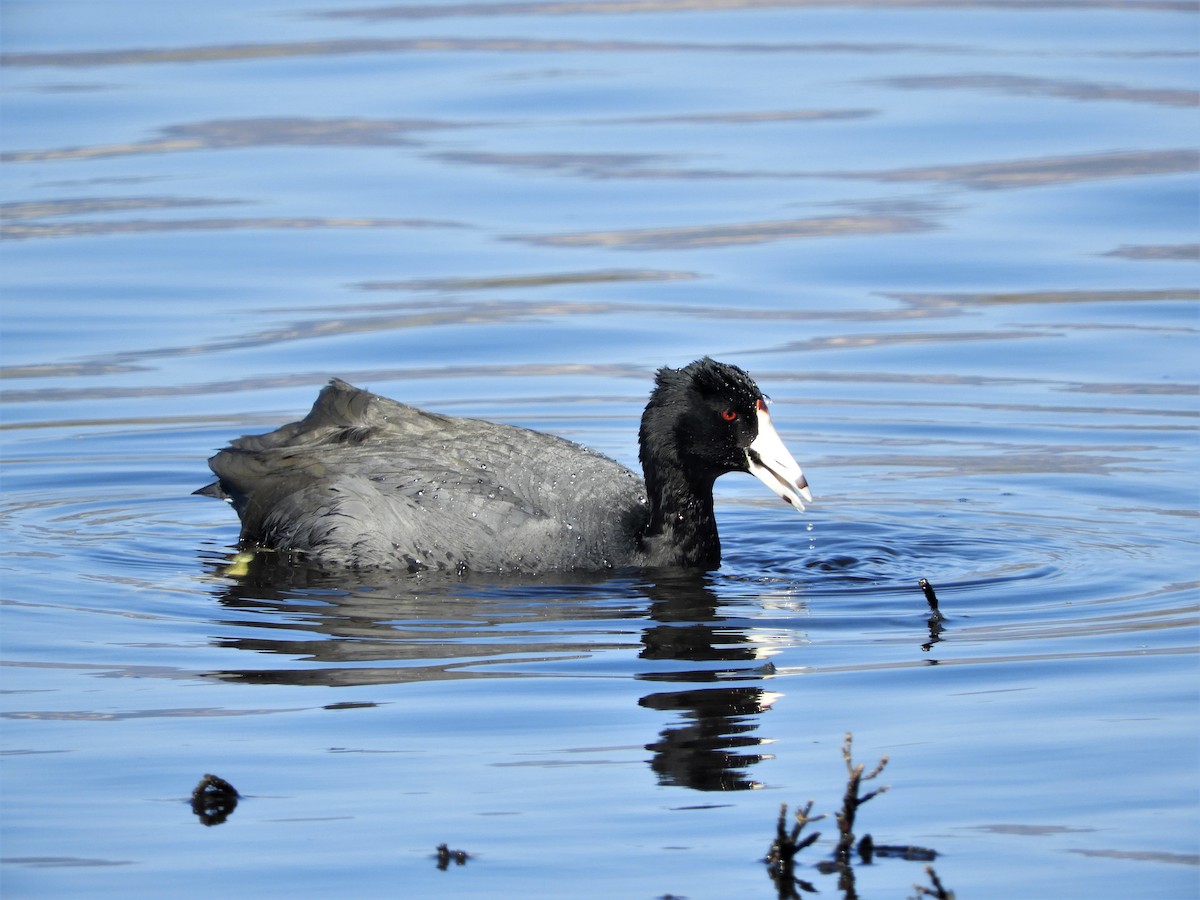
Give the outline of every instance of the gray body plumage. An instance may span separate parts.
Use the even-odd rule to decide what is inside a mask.
[[[609,458],[562,438],[516,427],[422,411],[334,380],[323,390],[308,416],[269,433],[239,438],[209,461],[219,480],[200,492],[230,500],[242,519],[242,544],[303,552],[305,559],[320,567],[529,573],[554,570],[615,568],[646,563],[639,538],[649,516],[644,482],[635,473]]]

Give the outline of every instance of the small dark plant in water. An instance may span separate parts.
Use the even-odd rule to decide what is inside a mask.
[[[798,900],[797,888],[809,892],[816,892],[816,888],[809,882],[796,878],[794,872],[794,860],[797,853],[817,840],[821,832],[814,832],[801,839],[801,834],[807,825],[825,818],[824,814],[813,817],[809,816],[814,802],[810,800],[805,807],[795,812],[796,823],[791,830],[787,830],[787,804],[782,804],[777,824],[776,835],[765,860],[768,866],[768,873],[776,887],[780,900]]]
[[[849,775],[841,809],[835,815],[839,831],[839,837],[832,859],[817,863],[816,868],[821,874],[838,874],[838,887],[843,893],[843,900],[857,900],[852,854],[855,849],[854,828],[859,808],[870,800],[888,790],[887,785],[862,793],[863,783],[875,780],[886,767],[888,760],[886,756],[868,773],[865,764],[854,762],[852,755],[852,735],[847,733],[841,751]],[[805,827],[826,817],[811,815],[813,804],[811,800],[795,814],[796,824],[789,830],[787,826],[787,806],[783,804],[776,827],[776,835],[764,861],[768,867],[768,874],[776,888],[779,900],[798,900],[800,891],[817,892],[813,884],[795,876],[796,855],[821,837],[818,831],[802,837]],[[896,857],[913,860],[934,860],[936,851],[914,846],[876,845],[868,833],[858,843],[857,850],[862,864],[871,865],[876,857]],[[934,888],[918,887],[918,897],[930,896],[943,900],[953,900],[953,893],[946,891],[929,866],[927,870],[933,882]]]

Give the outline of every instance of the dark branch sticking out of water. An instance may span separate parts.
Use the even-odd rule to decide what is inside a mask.
[[[854,827],[859,808],[889,789],[884,786],[863,793],[862,784],[877,779],[889,761],[885,755],[869,773],[863,763],[856,764],[851,756],[852,736],[848,732],[841,750],[849,775],[841,809],[835,815],[840,835],[832,859],[816,863],[816,870],[822,874],[838,874],[838,889],[843,892],[843,900],[857,900],[852,854],[855,849]],[[769,876],[776,888],[779,900],[799,900],[799,891],[814,893],[818,890],[812,883],[796,876],[796,858],[799,852],[819,839],[820,832],[802,835],[807,826],[822,819],[824,815],[811,816],[813,800],[795,813],[795,823],[789,831],[787,824],[787,804],[782,805],[776,827],[776,834],[765,859]],[[914,846],[876,845],[868,833],[856,845],[862,865],[871,865],[876,856],[931,861],[938,855],[933,850]],[[926,868],[934,887],[929,888],[917,885],[918,898],[925,896],[953,900],[954,895],[944,888],[931,867]],[[928,584],[922,578],[922,587]]]
[[[855,764],[851,755],[852,745],[852,735],[847,733],[842,749],[842,753],[849,776],[841,810],[836,815],[839,831],[839,840],[835,853],[835,858],[838,864],[849,864],[854,842],[853,830],[858,809],[868,801],[888,790],[888,786],[883,786],[864,794],[860,793],[862,782],[875,780],[887,765],[888,757],[884,756],[869,774],[865,774],[865,763]]]
[[[222,824],[235,810],[240,796],[231,784],[220,777],[206,773],[192,792],[191,801],[192,810],[204,826],[212,826]]]
[[[944,618],[939,610],[938,599],[931,583],[926,578],[921,578],[918,582],[929,604],[932,614],[931,619],[936,619],[940,621]]]
[[[930,607],[931,613],[928,622],[930,640],[921,647],[927,652],[942,639],[941,634],[944,629],[945,616],[940,612],[938,599],[932,584],[925,578],[921,578],[918,582]]]

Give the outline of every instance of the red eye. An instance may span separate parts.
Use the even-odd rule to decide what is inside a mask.
[[[721,415],[724,420],[728,422],[735,421],[738,417],[738,412],[731,408],[729,408],[722,411]]]

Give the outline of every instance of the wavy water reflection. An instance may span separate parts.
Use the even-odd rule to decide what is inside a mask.
[[[210,677],[247,684],[354,686],[494,677],[545,677],[548,670],[642,645],[638,657],[656,666],[635,676],[649,683],[759,681],[773,670],[760,656],[766,647],[753,631],[717,611],[721,601],[705,576],[674,576],[654,582],[581,578],[571,582],[520,583],[509,587],[421,578],[380,583],[349,590],[331,588],[338,580],[260,559],[248,574],[229,584],[218,596],[223,607],[243,614],[223,624],[243,631],[252,622],[261,635],[217,640],[221,647],[292,658],[292,666],[263,666],[212,673]],[[766,757],[749,751],[767,740],[751,733],[759,728],[758,717],[770,709],[772,695],[758,686],[655,690],[637,701],[645,708],[671,713],[678,721],[645,745],[661,783],[703,790],[742,790],[760,786],[745,770]],[[671,661],[687,663],[683,668],[656,669]],[[298,576],[308,584],[298,589]]]
[[[259,117],[242,119],[223,119],[167,125],[158,129],[159,137],[147,140],[45,150],[8,151],[0,155],[0,162],[16,163],[78,161],[150,154],[154,155],[254,147],[289,146],[325,147],[335,146],[386,147],[408,147],[421,145],[416,137],[430,132],[477,127],[488,123],[398,119],[291,117]]]
[[[975,307],[997,305],[1077,305],[1099,303],[1190,303],[1200,298],[1198,289],[1061,290],[1002,293],[885,293],[892,304],[884,307],[837,309],[752,308],[711,304],[684,307],[650,303],[627,302],[458,300],[452,295],[463,292],[600,283],[675,281],[697,278],[695,273],[648,270],[599,270],[586,272],[536,274],[487,278],[365,282],[354,286],[366,291],[435,291],[446,294],[442,299],[307,307],[301,310],[278,309],[272,312],[309,315],[333,310],[338,315],[298,319],[280,326],[222,338],[202,344],[144,348],[71,363],[44,363],[0,367],[0,379],[96,376],[138,370],[151,361],[281,345],[343,335],[417,331],[440,327],[469,328],[528,323],[564,318],[629,321],[638,317],[680,316],[718,321],[809,322],[843,322],[857,325],[855,334],[836,334],[778,345],[772,350],[803,351],[855,351],[870,347],[928,343],[965,344],[977,341],[1032,340],[1053,337],[1066,328],[1097,327],[1062,321],[1049,326],[970,331],[939,328],[916,332],[862,331],[862,324],[959,318]],[[423,378],[460,378],[502,374],[534,378],[589,373],[645,378],[648,368],[605,363],[543,362],[496,366],[466,365],[342,369],[341,376],[353,381],[404,380]],[[319,371],[199,385],[150,385],[133,388],[48,388],[9,389],[5,396],[13,403],[75,400],[90,396],[166,396],[294,384],[320,384],[329,376]],[[804,374],[805,381],[869,380],[954,384],[1045,383],[1037,379],[894,372],[874,376],[833,371]],[[1079,385],[1072,389],[1127,393],[1189,393],[1194,385]],[[779,234],[748,229],[725,232],[733,244],[775,239]],[[687,245],[704,243],[707,229],[659,234],[665,244],[676,238]],[[1165,326],[1115,326],[1186,335],[1200,333],[1200,329],[1180,324]],[[722,244],[721,229],[713,229],[712,243]],[[771,377],[792,380],[793,373],[780,372]]]
[[[1155,261],[1177,261],[1200,262],[1200,244],[1180,244],[1176,245],[1125,245],[1103,254],[1109,256],[1134,260]]]
[[[129,220],[118,222],[59,223],[44,225],[7,225],[0,228],[0,236],[9,239],[27,239],[119,235],[189,231],[269,230],[367,228],[431,228],[461,227],[458,223],[395,219],[314,217],[257,217],[243,218],[225,217],[221,218],[200,218],[181,220]]]
[[[218,62],[237,60],[268,60],[292,57],[331,57],[366,54],[453,53],[557,54],[561,53],[648,54],[674,53],[755,54],[879,54],[973,55],[978,48],[948,44],[878,42],[710,42],[509,38],[430,38],[392,39],[355,38],[328,40],[120,50],[8,53],[0,54],[0,65],[8,67],[39,67],[86,68],[112,66]]]
[[[920,90],[971,90],[995,92],[1020,96],[1051,96],[1087,101],[1111,101],[1155,104],[1168,106],[1189,107],[1200,105],[1200,96],[1195,91],[1170,88],[1139,88],[1118,84],[1039,78],[1006,74],[964,74],[954,75],[899,76],[879,82],[890,87]]]
[[[944,182],[978,190],[1012,189],[1067,184],[1084,181],[1200,171],[1200,150],[1178,149],[1143,151],[1119,151],[1068,156],[891,170],[875,172],[840,172],[839,177],[875,180],[887,182]]]
[[[418,19],[465,16],[504,16],[611,15],[713,12],[726,10],[745,11],[844,6],[882,9],[912,7],[984,9],[992,8],[1052,11],[1056,9],[1087,10],[1122,9],[1194,13],[1196,8],[1183,0],[530,0],[520,2],[383,5],[344,10],[322,11],[320,15],[331,18],[347,18],[374,21],[393,19]]]

